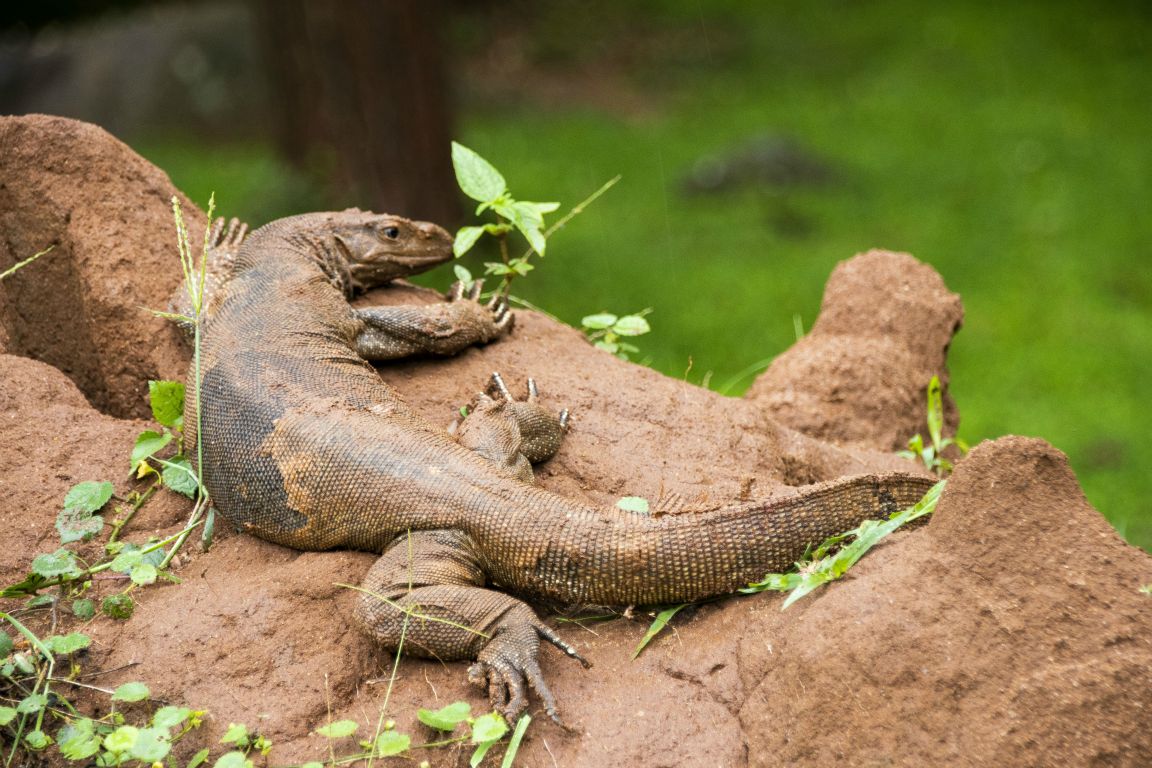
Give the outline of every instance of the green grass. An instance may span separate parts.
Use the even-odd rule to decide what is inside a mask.
[[[1152,18],[1139,3],[962,3],[927,6],[898,2],[811,4],[797,1],[648,3],[652,29],[690,29],[693,49],[674,48],[641,60],[626,77],[658,107],[637,115],[579,106],[539,108],[529,100],[485,108],[472,102],[460,121],[459,138],[501,168],[518,197],[575,203],[618,172],[624,180],[550,242],[547,259],[515,291],[571,323],[594,311],[632,312],[651,305],[653,332],[639,341],[653,366],[671,375],[720,385],[753,362],[779,354],[794,340],[793,314],[809,328],[817,313],[823,283],[836,262],[873,246],[908,251],[934,266],[964,299],[968,318],[951,351],[952,391],[963,414],[962,434],[971,442],[1010,433],[1042,436],[1068,453],[1091,501],[1132,541],[1152,548],[1152,420],[1145,405],[1152,366],[1152,264],[1146,223],[1152,195],[1152,48]],[[748,189],[717,197],[680,196],[676,183],[698,157],[764,133],[791,135],[836,167],[840,183],[787,196],[786,206],[810,225],[804,238],[778,233],[770,223],[782,204],[779,197]],[[187,148],[156,145],[143,150],[199,202],[214,188],[225,211],[276,215],[278,166],[266,149],[212,149],[213,162],[180,159]],[[544,19],[539,36],[574,37],[560,19]],[[561,60],[571,52],[543,41],[538,46]],[[577,13],[568,4],[551,13]]]

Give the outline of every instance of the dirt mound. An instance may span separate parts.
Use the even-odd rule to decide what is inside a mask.
[[[173,327],[143,308],[164,309],[180,278],[170,200],[177,192],[166,175],[98,127],[69,119],[38,116],[0,118],[0,271],[52,245],[54,250],[0,285],[0,351],[41,359],[67,373],[96,408],[119,417],[150,415],[142,396],[148,379],[181,377],[186,363]],[[191,233],[204,231],[203,214],[180,195]]]
[[[629,659],[650,618],[555,627],[595,664],[589,671],[546,649],[541,660],[570,728],[537,717],[525,738],[518,765],[805,765],[836,758],[845,765],[1140,765],[1152,762],[1152,737],[1146,728],[1152,655],[1147,634],[1152,602],[1135,590],[1152,579],[1152,559],[1121,541],[1085,501],[1061,454],[1040,441],[1011,438],[980,446],[959,466],[931,524],[877,548],[845,580],[781,613],[779,597],[734,598],[685,610],[637,661]],[[380,370],[431,422],[445,424],[497,368],[517,387],[528,374],[539,378],[545,400],[574,410],[574,427],[559,455],[537,472],[543,486],[597,503],[635,494],[688,510],[790,492],[789,487],[848,473],[911,466],[878,449],[918,428],[925,374],[940,373],[960,306],[932,270],[905,256],[874,252],[840,266],[803,353],[805,370],[821,372],[818,384],[787,374],[788,358],[763,377],[749,400],[724,398],[596,351],[573,330],[521,311],[512,337],[447,361],[416,361]],[[391,660],[352,629],[350,591],[337,585],[358,583],[374,558],[361,552],[300,553],[222,530],[210,553],[189,552],[178,571],[184,583],[139,589],[137,613],[127,623],[99,619],[85,627],[95,641],[85,668],[108,671],[100,685],[144,679],[158,697],[211,710],[207,726],[179,746],[182,753],[215,744],[228,722],[244,722],[273,738],[275,764],[327,758],[327,742],[309,731],[330,715],[355,719],[371,731],[385,700]],[[176,261],[155,227],[166,211],[166,179],[105,133],[67,121],[28,118],[1,124],[13,153],[29,159],[26,174],[51,178],[65,161],[37,142],[49,135],[73,136],[75,165],[71,223],[47,194],[6,198],[5,223],[32,222],[33,230],[9,229],[8,244],[57,239],[70,245],[64,273],[30,269],[20,282],[0,284],[2,307],[34,306],[44,349],[67,345],[73,307],[99,306],[102,269],[125,281],[120,307],[153,306],[176,284]],[[113,479],[124,493],[130,442],[144,424],[100,415],[64,374],[44,362],[4,355],[0,360],[0,488],[11,503],[0,507],[5,536],[0,573],[10,582],[37,553],[55,549],[54,518],[66,489],[80,479]],[[417,744],[432,737],[415,719],[415,710],[465,699],[483,710],[485,694],[465,683],[464,666],[404,658],[386,712]],[[127,412],[142,410],[144,381],[102,374],[109,325],[88,320],[94,381]],[[167,493],[145,507],[125,532],[131,540],[178,531],[188,505]],[[142,350],[121,350],[142,367],[185,354],[175,338],[156,331]],[[866,345],[905,366],[870,375],[848,366],[840,352]],[[145,203],[104,230],[94,213],[108,196]],[[427,291],[401,285],[363,298],[364,303],[438,300]],[[427,752],[434,765],[465,764],[468,749]],[[44,301],[66,277],[77,303]],[[843,448],[780,425],[780,415],[797,427],[838,440]],[[81,234],[107,244],[115,229],[118,254],[90,246]],[[47,189],[44,179],[22,178],[22,188]],[[96,597],[123,585],[98,581]],[[879,317],[851,322],[865,308]]]
[[[753,383],[746,396],[763,407],[774,420],[814,437],[840,444],[853,444],[884,450],[902,449],[911,434],[927,434],[923,408],[925,387],[934,374],[947,384],[946,357],[950,341],[962,323],[963,311],[959,296],[949,291],[936,271],[907,254],[873,250],[838,265],[828,282],[819,316],[810,333],[773,361],[770,367]],[[950,397],[945,396],[945,421],[950,433],[955,431],[959,417]]]

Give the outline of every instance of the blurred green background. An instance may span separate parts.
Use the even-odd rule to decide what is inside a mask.
[[[1146,399],[1152,366],[1152,7],[1143,2],[729,2],[495,3],[454,6],[445,24],[457,137],[502,169],[516,197],[574,204],[617,173],[624,180],[550,241],[547,259],[514,292],[572,323],[595,311],[629,312],[651,307],[652,334],[639,338],[642,360],[660,370],[737,396],[761,366],[794,342],[794,315],[809,328],[817,313],[824,282],[835,263],[871,246],[906,251],[933,265],[964,301],[967,319],[950,352],[952,392],[963,416],[959,433],[971,443],[1009,433],[1042,436],[1068,454],[1091,502],[1132,542],[1152,550],[1152,452]],[[282,161],[266,139],[146,129],[126,138],[199,203],[215,190],[220,211],[259,222],[298,210],[358,202],[311,180]],[[452,275],[444,268],[428,282],[445,287]],[[403,92],[385,95],[403,105]]]

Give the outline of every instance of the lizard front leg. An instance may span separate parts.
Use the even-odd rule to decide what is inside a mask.
[[[477,280],[467,292],[459,282],[447,294],[448,302],[443,304],[361,308],[353,310],[356,318],[362,322],[362,328],[355,341],[357,353],[366,360],[391,360],[417,355],[453,355],[470,346],[490,342],[511,329],[513,316],[503,295],[497,293],[486,305],[479,302],[482,281]]]
[[[542,675],[537,659],[541,637],[587,667],[589,663],[536,616],[528,605],[510,596],[484,588],[486,581],[467,535],[457,530],[414,531],[398,537],[370,570],[363,583],[363,592],[354,615],[364,630],[388,650],[444,660],[474,659],[468,679],[485,686],[493,707],[511,721],[527,708],[527,686],[535,689],[551,718],[559,722],[555,700]]]

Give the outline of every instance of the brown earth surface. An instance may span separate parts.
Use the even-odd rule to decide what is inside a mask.
[[[629,657],[651,621],[647,612],[603,623],[552,623],[595,664],[589,671],[544,648],[541,666],[560,702],[567,728],[536,716],[516,759],[523,766],[968,765],[1152,765],[1152,600],[1137,591],[1152,579],[1152,558],[1123,542],[1085,499],[1063,455],[1042,440],[1011,437],[978,446],[960,463],[931,522],[875,549],[845,579],[781,612],[779,595],[732,598],[684,610],[635,662]],[[600,504],[633,494],[691,510],[790,492],[790,487],[847,474],[912,466],[890,453],[911,433],[923,430],[923,385],[934,372],[943,377],[947,346],[961,319],[960,302],[933,270],[906,255],[872,251],[836,268],[814,331],[778,359],[743,399],[726,398],[595,351],[576,331],[523,311],[511,336],[450,360],[422,360],[380,368],[381,375],[432,422],[445,424],[497,368],[513,383],[535,375],[547,400],[573,410],[574,426],[559,455],[536,472],[545,487]],[[34,556],[59,546],[53,523],[67,489],[80,480],[111,479],[122,496],[135,486],[128,475],[129,446],[147,419],[147,379],[180,377],[189,353],[176,334],[140,307],[162,308],[179,279],[169,201],[175,192],[165,175],[98,128],[61,118],[0,118],[0,271],[51,243],[57,249],[0,285],[0,528],[0,586],[19,580]],[[435,736],[415,720],[415,710],[466,698],[478,712],[487,706],[483,692],[466,684],[464,665],[403,658],[389,698],[391,659],[356,632],[351,621],[353,593],[338,584],[359,582],[374,558],[366,552],[301,553],[228,531],[223,524],[209,553],[187,547],[175,570],[183,582],[136,589],[137,609],[130,621],[63,622],[94,637],[83,667],[101,687],[142,679],[159,699],[210,710],[204,726],[177,745],[181,755],[216,743],[229,722],[243,722],[272,738],[271,765],[327,758],[329,744],[311,731],[330,717],[355,719],[370,734],[387,697],[387,715],[418,744]],[[188,500],[163,491],[132,520],[124,535],[134,542],[179,531],[188,513]],[[403,285],[364,296],[363,303],[439,300],[427,291]],[[413,751],[435,765],[465,765],[470,748]],[[121,591],[125,582],[101,578],[92,587],[97,596]],[[47,633],[52,614],[40,609],[22,617]],[[203,231],[204,216],[184,202],[191,232]],[[75,700],[93,707],[100,697],[81,690]],[[98,542],[80,548],[95,558]]]

